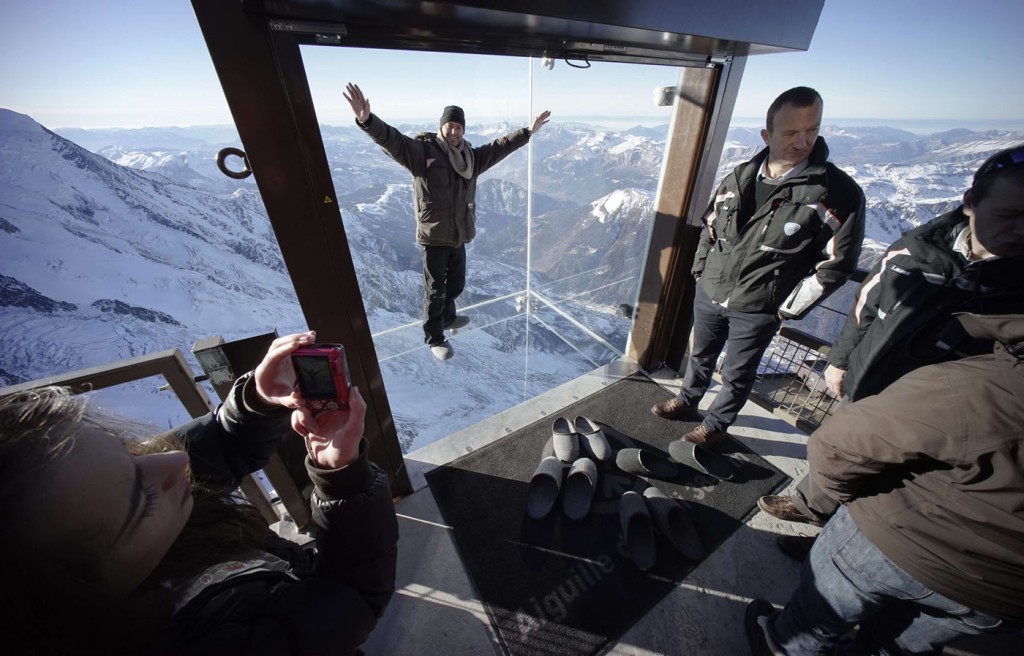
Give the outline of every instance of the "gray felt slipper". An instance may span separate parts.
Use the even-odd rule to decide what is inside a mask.
[[[615,461],[617,466],[623,471],[635,475],[660,479],[671,479],[676,477],[678,473],[678,466],[673,462],[660,456],[652,451],[636,448],[622,448],[616,454]]]
[[[579,439],[584,450],[595,460],[599,462],[607,462],[612,458],[613,452],[600,425],[587,417],[577,416],[574,422],[575,431],[579,434]]]
[[[621,498],[619,512],[621,526],[629,557],[638,568],[643,571],[651,570],[656,561],[656,546],[652,519],[644,499],[640,494],[631,490],[624,493]]]
[[[643,491],[643,495],[654,524],[685,557],[693,561],[698,561],[704,557],[705,550],[685,503],[671,498],[661,490],[652,486]]]
[[[698,468],[711,475],[724,481],[728,481],[732,479],[737,472],[737,468],[734,462],[729,458],[701,445],[693,444],[692,446],[691,457],[698,467]]]
[[[737,472],[737,465],[729,458],[717,453],[706,447],[682,440],[676,440],[669,445],[669,451],[673,460],[680,463],[690,465],[701,471],[724,481],[731,480]]]
[[[581,520],[588,514],[596,487],[598,474],[596,464],[589,458],[581,457],[572,464],[563,487],[562,494],[563,511],[568,518],[574,520]]]
[[[569,420],[563,417],[559,417],[554,420],[552,427],[552,442],[555,455],[564,463],[572,463],[578,458],[579,452],[579,437]]]
[[[531,479],[527,495],[527,515],[533,519],[540,519],[548,515],[557,501],[562,481],[562,465],[558,457],[548,456],[541,461]]]

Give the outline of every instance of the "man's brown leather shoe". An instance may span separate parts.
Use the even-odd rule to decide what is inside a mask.
[[[713,446],[727,437],[727,432],[723,431],[714,431],[709,429],[701,423],[681,437],[682,440],[707,447]]]
[[[816,526],[823,526],[823,523],[801,512],[795,505],[790,496],[774,495],[763,496],[758,499],[758,505],[761,510],[774,517],[787,521],[807,523]]]
[[[696,418],[697,414],[696,407],[681,402],[676,396],[670,399],[656,404],[651,408],[651,412],[660,417],[672,420],[686,418]]]

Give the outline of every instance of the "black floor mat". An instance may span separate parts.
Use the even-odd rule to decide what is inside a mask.
[[[648,484],[645,480],[620,471],[613,463],[601,465],[597,489],[589,516],[574,523],[562,514],[560,504],[543,520],[530,520],[525,512],[529,479],[544,455],[551,455],[551,423],[557,417],[587,416],[603,426],[613,449],[636,447],[651,449],[667,458],[668,444],[694,426],[695,422],[670,421],[653,416],[650,406],[671,396],[646,376],[637,373],[474,452],[427,473],[427,481],[446,523],[451,526],[457,548],[507,655],[590,655],[604,650],[659,601],[696,566],[658,535],[656,567],[643,573],[627,557],[619,525],[618,500],[626,490],[642,491]],[[687,500],[707,554],[721,544],[751,512],[759,496],[772,493],[790,480],[776,468],[735,441],[728,440],[716,449],[739,465],[739,475],[724,483],[683,464],[673,481],[649,481],[673,497]]]

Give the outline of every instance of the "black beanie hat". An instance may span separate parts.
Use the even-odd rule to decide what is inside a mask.
[[[465,129],[465,118],[463,109],[457,106],[452,105],[444,108],[439,124],[439,127],[449,122],[455,122],[461,124]]]

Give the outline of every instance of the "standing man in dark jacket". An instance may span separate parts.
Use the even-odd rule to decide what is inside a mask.
[[[356,117],[357,124],[396,161],[412,173],[417,224],[416,241],[422,248],[425,293],[424,308],[424,338],[434,356],[443,361],[453,357],[454,350],[443,334],[445,329],[465,325],[466,320],[456,315],[456,300],[464,290],[466,269],[466,244],[475,237],[475,195],[477,180],[480,175],[529,142],[531,136],[548,122],[551,112],[545,111],[535,118],[530,128],[523,128],[480,147],[474,147],[464,139],[465,117],[461,107],[448,106],[443,109],[437,134],[422,133],[415,138],[407,137],[371,113],[370,103],[358,86],[349,82],[344,95]]]
[[[1017,629],[1024,618],[1024,314],[989,316],[965,314],[957,316],[967,334],[998,343],[993,353],[925,367],[910,372],[881,393],[843,406],[809,441],[808,457],[816,484],[844,506],[829,521],[803,565],[800,586],[779,614],[766,600],[754,600],[747,608],[746,627],[753,654],[828,654],[841,636],[859,624],[856,653],[932,654],[959,637]]]
[[[819,93],[807,87],[796,87],[781,94],[768,109],[765,129],[760,133],[767,147],[725,177],[703,220],[705,229],[691,271],[698,281],[695,294],[691,351],[681,391],[676,397],[653,406],[652,413],[668,419],[696,418],[698,403],[706,392],[718,357],[724,348],[727,353],[722,368],[723,387],[700,425],[673,444],[677,449],[687,442],[711,445],[724,438],[750,393],[760,359],[783,319],[800,318],[837,288],[855,271],[864,233],[864,194],[855,181],[828,160],[828,147],[819,133],[823,106]]]
[[[877,393],[908,372],[926,365],[992,352],[993,340],[971,337],[956,319],[954,313],[967,312],[989,315],[1024,313],[1024,144],[995,153],[978,168],[959,208],[911,231],[893,243],[862,285],[843,329],[829,353],[825,379],[833,395],[855,401]],[[764,496],[758,501],[761,509],[779,519],[823,524],[837,508],[837,502],[815,486],[813,477],[807,475],[799,481],[792,496]]]

